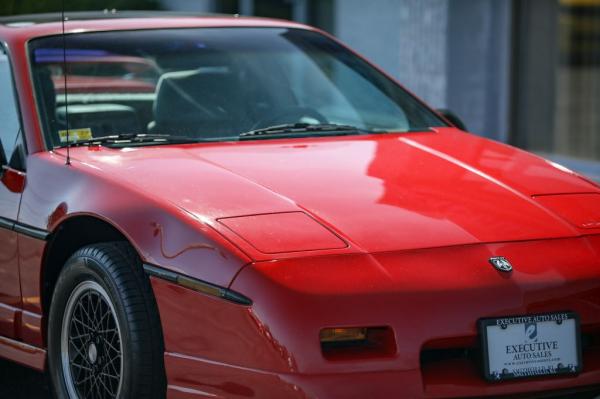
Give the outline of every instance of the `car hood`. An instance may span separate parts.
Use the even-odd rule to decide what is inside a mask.
[[[599,192],[598,187],[562,167],[509,146],[487,140],[449,128],[431,132],[340,137],[331,137],[137,148],[119,150],[77,148],[71,153],[82,165],[101,170],[106,176],[175,204],[203,222],[222,229],[223,219],[251,215],[303,212],[355,249],[365,252],[379,252],[482,243],[576,236],[581,233],[576,227],[535,199],[539,195]],[[269,218],[269,229],[285,231],[285,219]],[[258,236],[252,240],[274,240],[274,235]]]

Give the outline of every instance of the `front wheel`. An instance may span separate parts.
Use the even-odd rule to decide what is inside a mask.
[[[48,327],[48,353],[49,371],[57,398],[80,399],[93,399],[164,398],[166,389],[163,359],[163,343],[158,314],[149,281],[135,252],[125,243],[107,243],[81,248],[67,262],[57,281],[51,304]]]

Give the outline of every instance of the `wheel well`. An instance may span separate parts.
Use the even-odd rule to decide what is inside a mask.
[[[42,307],[44,315],[48,315],[51,300],[56,282],[64,265],[71,255],[81,248],[85,246],[97,243],[116,241],[128,241],[126,237],[112,225],[100,219],[89,216],[78,216],[67,220],[60,225],[52,235],[46,251],[44,259],[42,263]],[[44,331],[46,331],[47,317],[44,317]]]

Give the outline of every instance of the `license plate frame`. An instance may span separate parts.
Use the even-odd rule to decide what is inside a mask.
[[[578,375],[583,370],[582,356],[580,319],[577,313],[569,311],[558,312],[489,318],[478,319],[478,326],[482,355],[484,376],[487,381],[496,382],[526,378]],[[552,325],[546,323],[564,324],[562,328],[566,329],[568,324],[573,330],[574,342],[566,345],[575,345],[574,351],[577,363],[559,366],[563,363],[554,361],[550,363],[547,359],[543,358],[537,363],[547,363],[547,369],[538,365],[539,369],[535,369],[535,359],[520,359],[529,365],[525,367],[504,368],[502,373],[498,373],[498,370],[491,370],[490,345],[499,342],[490,342],[490,328],[497,330],[491,334],[498,336],[498,329],[505,330],[524,327],[524,337],[528,331],[528,326],[535,325],[536,336],[540,322],[544,325],[545,334]],[[548,341],[550,346],[557,341]],[[516,349],[521,349],[518,343]],[[495,353],[494,360],[498,360]],[[511,343],[511,349],[515,349]],[[550,368],[556,364],[554,369]],[[507,346],[507,355],[509,350]]]

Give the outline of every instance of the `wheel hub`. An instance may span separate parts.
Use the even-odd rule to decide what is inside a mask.
[[[98,359],[97,360],[98,355],[98,351],[96,345],[93,343],[91,343],[88,348],[88,358],[90,362],[90,363],[95,364]]]

